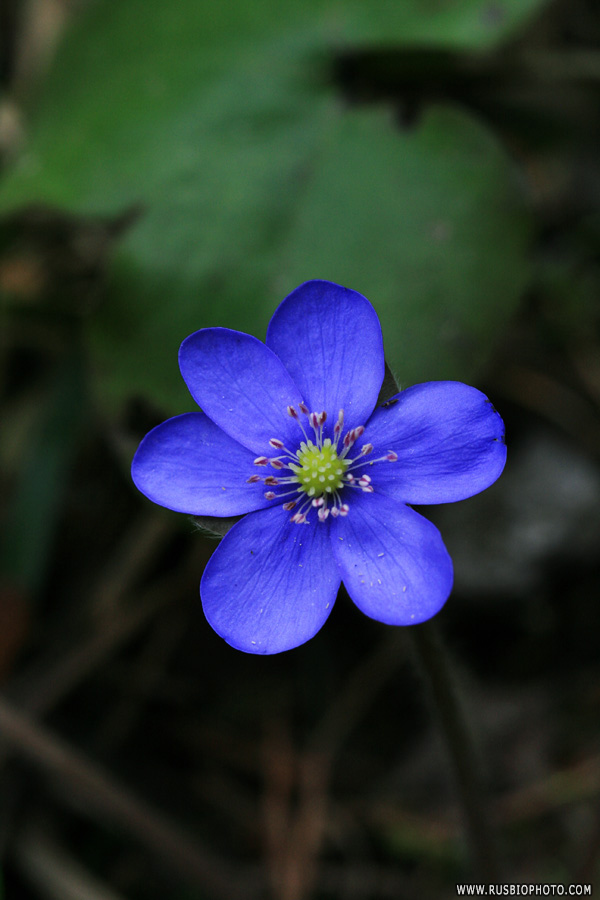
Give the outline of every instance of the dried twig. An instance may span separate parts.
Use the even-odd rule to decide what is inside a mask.
[[[253,896],[250,883],[243,884],[231,871],[231,864],[220,859],[166,818],[73,748],[24,716],[7,702],[0,697],[0,727],[6,740],[45,772],[66,782],[71,792],[84,802],[79,809],[92,818],[106,820],[125,830],[173,869],[182,878],[196,886],[200,885],[217,900],[247,900]]]
[[[173,573],[157,582],[125,607],[122,598],[140,576],[142,568],[148,562],[148,553],[156,549],[156,539],[164,539],[166,533],[156,519],[152,518],[145,527],[136,525],[134,531],[138,538],[139,544],[129,542],[135,559],[128,564],[110,566],[108,577],[100,582],[93,593],[98,601],[102,598],[101,607],[113,609],[113,615],[102,619],[102,627],[83,637],[57,655],[54,650],[50,659],[41,663],[36,660],[29,669],[5,686],[5,692],[18,707],[35,716],[42,716],[52,709],[129,639],[146,625],[167,602],[172,603],[179,587],[186,589],[197,581],[196,562],[196,547],[189,555],[188,561],[182,565],[175,582]],[[0,769],[6,761],[8,750],[0,737]],[[114,574],[119,568],[123,582],[116,582]]]
[[[28,827],[18,835],[14,844],[14,856],[23,875],[36,889],[39,895],[54,900],[125,900],[122,896],[103,884],[74,860],[41,827]]]
[[[133,731],[143,714],[145,707],[152,699],[164,676],[164,671],[171,656],[179,644],[188,620],[185,609],[173,610],[169,608],[164,610],[156,619],[136,661],[129,668],[128,675],[122,686],[122,694],[111,707],[99,728],[95,744],[96,748],[101,748],[101,755],[113,752]]]
[[[369,655],[358,664],[345,681],[342,690],[327,709],[315,728],[310,741],[310,746],[313,751],[326,754],[332,759],[341,749],[348,736],[358,725],[373,701],[386,683],[406,660],[406,647],[405,636],[402,629],[390,629]]]
[[[334,761],[348,736],[357,725],[379,691],[405,658],[401,634],[394,630],[382,640],[373,653],[360,663],[347,680],[340,694],[329,707],[314,730],[305,751],[296,751],[290,740],[284,740],[282,733],[269,735],[265,745],[265,791],[263,807],[268,867],[275,895],[281,900],[299,900],[310,895],[317,876],[317,861],[327,826],[329,785]],[[294,793],[297,801],[294,807]]]
[[[116,552],[108,564],[104,566],[101,579],[91,592],[89,603],[93,615],[103,621],[112,617],[125,596],[130,592],[132,587],[172,536],[174,531],[172,519],[162,511],[149,513],[145,512],[134,523],[120,541]]]

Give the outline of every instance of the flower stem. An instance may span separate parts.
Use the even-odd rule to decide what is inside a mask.
[[[459,693],[449,657],[437,626],[430,621],[407,629],[412,638],[419,666],[446,749],[462,811],[466,836],[475,876],[483,883],[498,882],[499,869],[495,844],[486,811],[485,792],[478,755]]]

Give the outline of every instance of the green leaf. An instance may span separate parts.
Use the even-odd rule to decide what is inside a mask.
[[[324,149],[289,238],[289,259],[282,267],[293,283],[306,277],[306,260],[320,277],[344,283],[368,295],[380,314],[388,360],[403,386],[419,381],[450,378],[473,380],[488,356],[496,334],[517,303],[530,273],[527,256],[528,226],[517,191],[510,183],[509,164],[488,133],[465,115],[445,109],[431,109],[416,131],[400,134],[392,128],[387,111],[359,111],[343,117],[333,140]]]
[[[319,9],[328,25],[332,36],[337,36],[340,42],[373,42],[379,44],[401,43],[433,46],[483,48],[492,46],[526,24],[544,4],[545,0],[461,0],[377,0],[371,2],[340,0],[334,3],[329,0],[313,0],[310,7]]]
[[[175,352],[185,335],[207,325],[223,325],[263,336],[273,307],[300,282],[317,277],[338,281],[366,294],[381,314],[388,359],[402,383],[435,378],[475,378],[501,325],[512,312],[528,276],[528,218],[519,198],[511,165],[487,131],[464,112],[432,108],[415,130],[400,132],[389,109],[344,108],[327,76],[336,49],[370,41],[485,46],[526,20],[538,2],[425,1],[299,0],[283,5],[272,0],[218,4],[188,0],[125,0],[118,4],[97,2],[71,33],[50,83],[28,150],[0,189],[0,206],[41,200],[77,211],[112,213],[141,202],[146,213],[124,240],[112,271],[107,302],[89,322],[88,334],[101,402],[114,411],[135,394],[176,413],[192,405],[178,372]]]
[[[27,596],[36,595],[46,571],[69,470],[78,438],[82,432],[86,416],[86,402],[81,355],[74,336],[73,344],[56,368],[56,372],[48,379],[43,403],[38,404],[39,416],[34,428],[28,451],[23,456],[18,483],[10,499],[0,541],[0,572],[3,582],[26,592]]]

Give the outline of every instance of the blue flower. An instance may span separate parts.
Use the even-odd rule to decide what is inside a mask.
[[[202,516],[245,516],[230,529],[208,562],[199,587],[204,611],[211,626],[232,646],[251,653],[277,653],[300,645],[315,635],[330,614],[342,579],[353,602],[369,617],[391,625],[411,625],[427,620],[440,610],[452,589],[453,565],[437,528],[410,505],[445,503],[466,499],[490,486],[502,473],[506,456],[503,422],[487,398],[477,389],[452,381],[417,384],[376,407],[385,367],[381,327],[373,306],[361,294],[326,281],[310,281],[297,288],[279,305],[269,324],[265,345],[251,335],[223,328],[205,328],[189,336],[180,347],[179,366],[190,392],[203,411],[181,414],[157,426],[142,440],[132,464],[132,477],[139,490],[155,503],[179,512]]]

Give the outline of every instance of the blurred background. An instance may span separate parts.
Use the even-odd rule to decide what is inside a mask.
[[[593,884],[600,871],[600,6],[590,0],[233,0],[3,0],[0,10],[0,848],[3,900],[268,900],[330,900],[452,897],[457,882],[473,882],[452,784],[405,632],[362,617],[342,590],[327,626],[308,645],[276,657],[251,657],[231,649],[206,625],[198,598],[198,579],[216,543],[187,518],[152,506],[131,485],[128,464],[143,433],[166,417],[195,408],[176,367],[179,342],[198,327],[223,325],[263,336],[271,312],[286,294],[307,278],[331,279],[366,294],[380,313],[389,363],[403,387],[423,380],[460,379],[484,389],[506,420],[509,455],[505,474],[488,492],[461,504],[423,509],[441,529],[455,563],[457,586],[437,621],[454,657],[490,792],[490,812],[498,831],[504,882]]]

